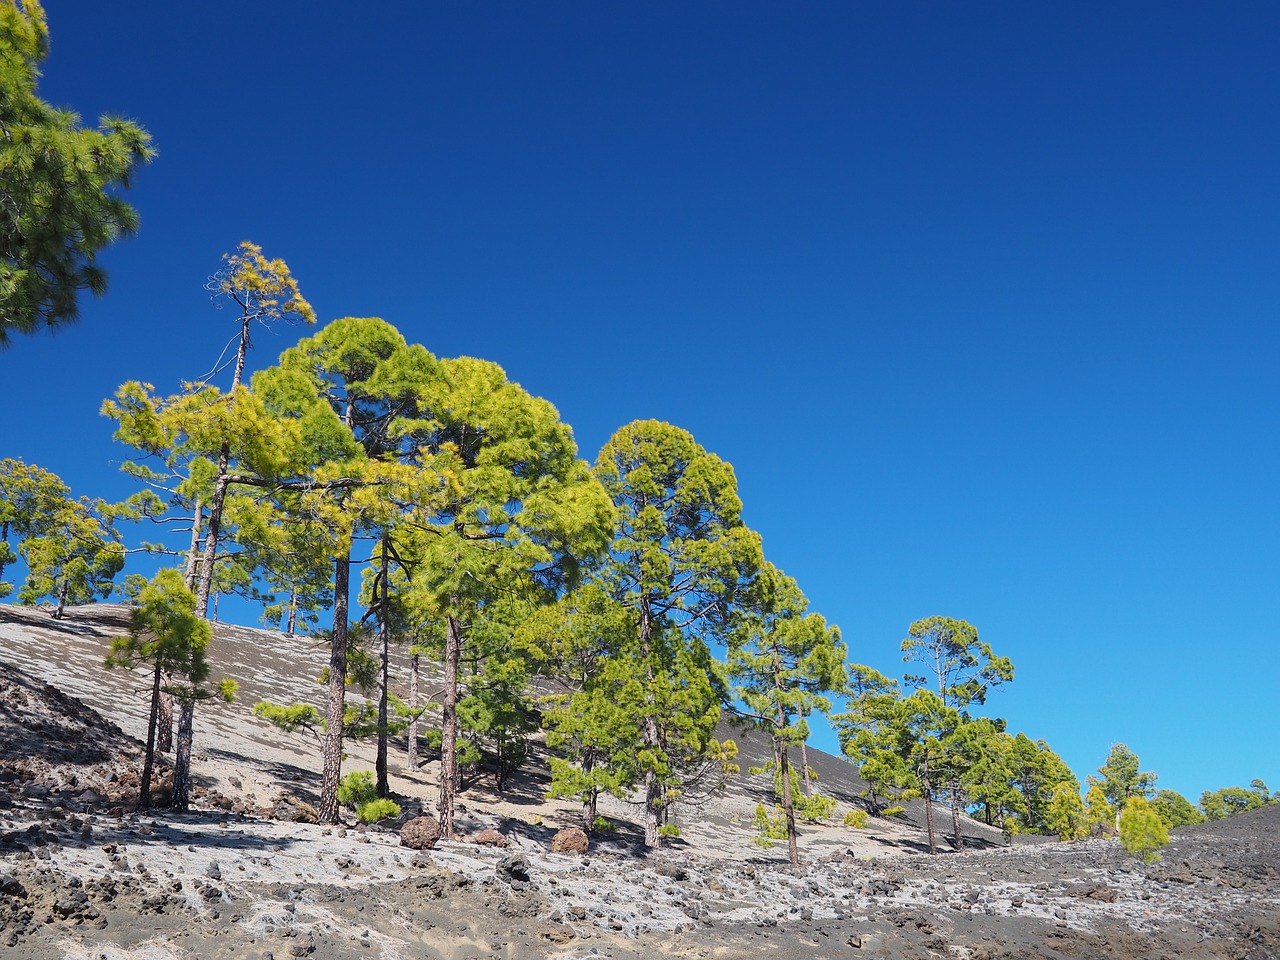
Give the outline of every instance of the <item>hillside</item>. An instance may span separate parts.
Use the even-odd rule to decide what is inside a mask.
[[[319,755],[308,737],[283,735],[249,715],[254,700],[314,697],[324,650],[265,631],[219,625],[210,659],[241,682],[240,703],[203,709],[197,718],[196,811],[131,814],[144,720],[143,678],[100,667],[106,645],[124,626],[125,608],[103,605],[76,609],[61,623],[34,609],[0,608],[0,957],[195,957],[199,956],[448,957],[635,956],[742,956],[749,950],[782,956],[1132,956],[1274,957],[1280,954],[1280,805],[1179,832],[1155,867],[1142,868],[1110,841],[1005,848],[977,823],[969,827],[984,850],[928,858],[919,828],[909,822],[803,828],[801,870],[786,867],[784,850],[753,847],[748,823],[762,778],[743,776],[711,803],[678,811],[682,841],[661,855],[644,855],[627,804],[607,808],[621,829],[582,857],[547,852],[553,829],[574,821],[574,806],[543,801],[545,773],[538,757],[501,797],[483,777],[463,795],[460,822],[467,835],[495,827],[511,844],[506,850],[453,841],[419,853],[400,847],[395,829],[333,829],[288,822],[284,797],[314,798]],[[434,805],[434,770],[404,771],[402,750],[392,752],[392,788],[410,815]],[[847,764],[811,750],[825,789],[847,806],[861,789]],[[368,747],[355,745],[345,769],[372,768]],[[748,766],[764,745],[736,730]]]

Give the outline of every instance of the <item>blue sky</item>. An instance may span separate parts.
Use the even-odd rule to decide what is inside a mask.
[[[1273,747],[1280,526],[1276,320],[1280,209],[1280,9],[1271,4],[594,3],[362,5],[329,2],[73,4],[49,2],[52,50],[40,91],[89,118],[117,112],[143,121],[161,152],[129,194],[143,218],[140,235],[108,252],[111,291],[57,335],[22,338],[0,357],[10,414],[0,427],[0,452],[49,467],[81,493],[119,498],[130,492],[98,406],[126,378],[169,389],[208,370],[235,328],[201,289],[222,254],[248,238],[289,263],[321,318],[379,315],[440,356],[481,355],[557,405],[590,460],[617,426],[645,416],[675,422],[736,467],[748,522],[763,534],[767,553],[843,631],[853,659],[900,675],[898,644],[912,620],[938,613],[967,619],[1018,668],[1016,681],[992,694],[990,711],[1057,749],[1082,778],[1121,740],[1169,787],[1189,795],[1259,777],[1280,789],[1280,752]],[[268,366],[298,332],[257,336],[251,364]]]

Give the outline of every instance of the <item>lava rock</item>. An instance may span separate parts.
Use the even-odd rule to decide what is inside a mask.
[[[430,849],[434,848],[441,835],[439,824],[435,818],[424,815],[409,820],[400,830],[400,841],[401,845],[415,850]]]
[[[589,841],[585,831],[578,827],[570,827],[558,831],[553,837],[551,843],[551,851],[558,853],[584,854],[588,851]]]

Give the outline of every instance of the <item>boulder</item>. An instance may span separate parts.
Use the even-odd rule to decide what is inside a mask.
[[[511,844],[507,837],[495,829],[484,829],[477,833],[473,838],[474,844],[502,848],[506,848]]]
[[[413,818],[405,823],[400,832],[400,845],[416,850],[433,849],[441,835],[439,824],[435,818],[424,815]]]
[[[570,827],[558,831],[553,837],[551,843],[551,852],[562,853],[583,854],[587,853],[589,846],[589,840],[584,830],[578,827]]]
[[[275,801],[271,816],[282,822],[317,824],[319,820],[319,813],[313,806],[298,798],[287,794],[281,794]]]

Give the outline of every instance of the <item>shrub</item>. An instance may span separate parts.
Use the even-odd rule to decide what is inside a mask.
[[[1129,799],[1122,810],[1120,822],[1120,841],[1125,850],[1139,859],[1146,865],[1160,859],[1157,850],[1169,842],[1168,830],[1156,812],[1144,798],[1136,796]]]
[[[377,792],[373,773],[368,771],[354,771],[342,777],[337,790],[337,798],[340,804],[350,807],[358,807],[367,802],[376,799]]]
[[[381,820],[399,817],[401,810],[400,806],[388,798],[374,798],[357,805],[357,818],[364,823],[375,823]]]
[[[658,827],[658,834],[665,838],[675,838],[679,837],[680,833],[679,827],[675,824],[664,824]]]
[[[868,812],[860,808],[852,808],[846,814],[843,821],[846,826],[855,829],[861,829],[865,827],[868,821]]]
[[[600,835],[609,835],[615,833],[617,829],[617,825],[607,818],[597,815],[592,824],[592,833]]]
[[[752,838],[752,843],[763,848],[772,848],[774,841],[787,839],[787,831],[785,819],[780,810],[777,815],[770,815],[763,803],[758,803],[755,811],[754,822],[758,835]]]
[[[800,796],[795,799],[793,804],[796,816],[807,822],[819,822],[829,819],[834,813],[838,803],[834,798],[828,797],[816,793],[809,797]]]
[[[888,807],[882,811],[881,816],[887,819],[900,816],[905,813],[905,807],[898,805]]]

